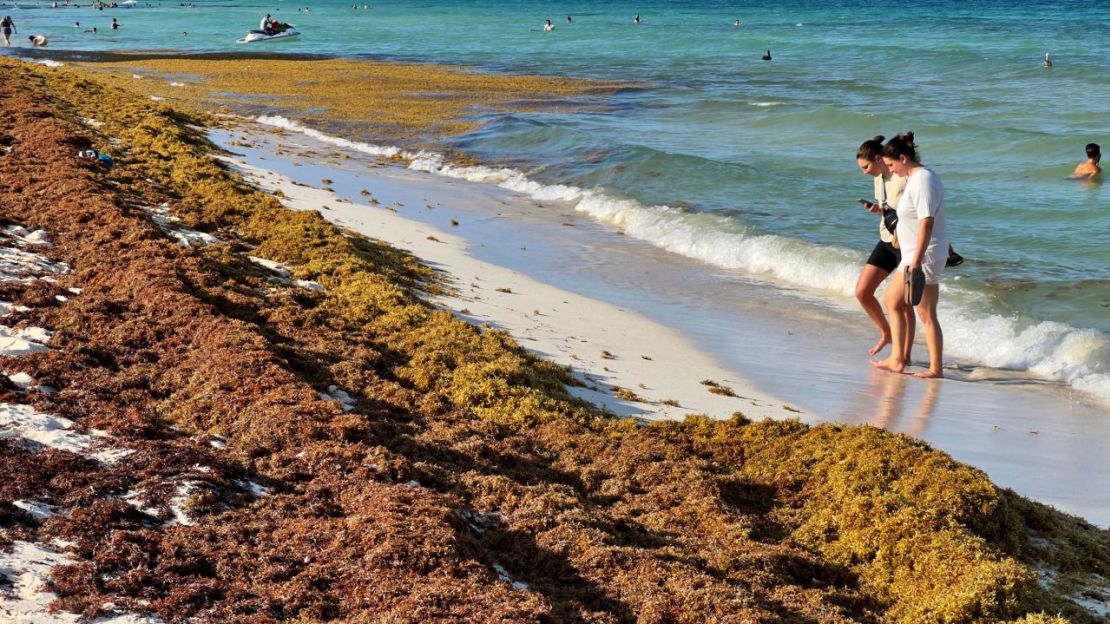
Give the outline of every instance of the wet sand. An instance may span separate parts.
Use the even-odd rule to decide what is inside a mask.
[[[864,316],[847,302],[831,300],[824,306],[810,304],[738,274],[706,267],[626,238],[557,202],[538,202],[494,186],[444,178],[381,163],[295,133],[278,136],[267,130],[232,148],[246,165],[267,169],[300,184],[319,187],[323,178],[332,179],[331,188],[351,204],[330,202],[323,214],[350,228],[361,229],[352,215],[364,215],[367,224],[386,216],[419,223],[425,236],[399,235],[387,227],[366,233],[420,254],[430,245],[465,249],[468,256],[526,278],[655,322],[689,357],[667,359],[651,355],[657,339],[641,336],[644,354],[611,351],[619,360],[600,358],[602,335],[620,321],[586,314],[546,317],[529,314],[530,303],[509,304],[518,293],[497,293],[498,284],[487,283],[482,296],[491,299],[480,310],[474,299],[443,300],[459,313],[508,329],[523,345],[580,371],[604,390],[590,398],[622,414],[671,418],[690,412],[658,403],[664,399],[678,399],[681,406],[722,418],[737,410],[754,417],[798,417],[807,422],[828,421],[872,425],[917,437],[988,473],[996,483],[1105,527],[1110,523],[1110,495],[1096,485],[1110,479],[1110,441],[1105,408],[1084,402],[1064,388],[1010,378],[1003,371],[950,371],[951,379],[935,382],[875,372],[867,363],[866,349],[873,339]],[[691,385],[711,370],[746,400],[721,398]],[[612,386],[633,391],[651,403],[612,400]],[[472,281],[446,260],[439,267],[456,276],[463,287]],[[595,336],[593,347],[574,347],[569,336]],[[380,204],[372,207],[358,191],[369,188]],[[215,134],[217,142],[229,143],[233,135]],[[263,184],[277,184],[277,176],[262,176]],[[274,153],[278,142],[289,152],[282,157]],[[613,344],[628,344],[626,335]]]

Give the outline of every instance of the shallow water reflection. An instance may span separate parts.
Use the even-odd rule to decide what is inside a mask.
[[[871,425],[893,432],[901,432],[914,437],[922,437],[927,428],[939,402],[943,385],[943,380],[928,380],[923,383],[925,390],[916,405],[906,402],[907,384],[917,384],[921,383],[907,375],[893,374],[873,370],[868,385],[877,396],[875,416],[869,421]]]

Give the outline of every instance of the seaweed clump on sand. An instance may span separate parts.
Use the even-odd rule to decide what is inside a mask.
[[[0,489],[0,528],[7,539],[70,539],[76,563],[54,572],[60,607],[94,616],[107,601],[175,621],[699,622],[712,621],[922,622],[1095,621],[1068,596],[1082,581],[1089,591],[1108,574],[1110,538],[1102,531],[996,488],[983,474],[913,440],[868,428],[700,418],[643,426],[608,416],[567,395],[568,372],[530,355],[504,333],[479,329],[423,302],[422,292],[445,287],[435,273],[406,254],[336,228],[314,212],[294,212],[221,168],[196,125],[206,122],[113,88],[86,73],[0,62],[3,128],[15,149],[0,161],[3,218],[48,230],[56,245],[50,253],[75,268],[61,285],[84,288],[74,300],[21,314],[54,330],[50,351],[21,358],[19,366],[59,393],[5,396],[107,431],[135,453],[108,470],[73,455],[52,455],[14,491]],[[184,226],[214,235],[220,243],[184,248],[153,225],[145,208],[165,204]],[[60,514],[40,524],[3,506],[40,485]],[[108,174],[73,159],[74,146],[111,147],[120,164]],[[248,254],[284,264],[292,278],[318,282],[323,289],[305,289],[246,258]],[[0,445],[5,460],[34,464],[34,450]],[[51,301],[42,294],[16,289],[13,300]],[[1059,582],[1038,582],[1037,573],[1050,567]],[[79,124],[79,117],[97,118],[95,129]]]

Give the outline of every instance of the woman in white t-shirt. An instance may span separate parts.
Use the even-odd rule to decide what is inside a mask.
[[[862,172],[874,178],[874,201],[859,200],[868,211],[879,216],[879,238],[859,275],[855,289],[856,298],[880,332],[880,338],[869,351],[869,355],[876,355],[891,342],[891,330],[882,307],[875,294],[878,287],[900,264],[901,254],[890,223],[896,221],[892,214],[903,192],[906,182],[904,178],[891,172],[882,159],[884,137],[880,135],[862,143],[857,151],[857,164]],[[913,342],[915,325],[912,309],[906,309],[907,330],[904,335],[904,357],[909,360]]]
[[[930,361],[928,370],[915,373],[920,378],[942,378],[943,335],[937,316],[937,305],[939,294],[939,283],[944,271],[948,253],[948,238],[942,186],[939,176],[921,164],[914,142],[914,134],[910,132],[891,138],[883,148],[883,161],[892,172],[907,179],[906,187],[896,207],[898,215],[897,235],[903,257],[895,273],[900,277],[893,280],[885,295],[892,338],[892,353],[887,359],[873,363],[876,367],[899,373],[905,370],[904,339],[907,329],[904,317],[908,305],[905,300],[907,284],[902,276],[920,269],[924,274],[924,291],[915,308],[925,335]]]

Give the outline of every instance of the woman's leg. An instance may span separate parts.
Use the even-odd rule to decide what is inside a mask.
[[[871,320],[880,331],[880,337],[878,341],[869,351],[869,355],[875,355],[891,342],[890,326],[884,315],[882,307],[875,295],[877,288],[890,272],[871,264],[865,264],[859,276],[855,290],[855,296]]]
[[[891,354],[887,359],[879,361],[872,361],[872,365],[885,370],[900,373],[904,371],[906,364],[905,346],[908,329],[906,319],[906,310],[907,306],[904,301],[904,293],[905,287],[904,280],[900,278],[903,267],[897,267],[895,277],[887,288],[885,296],[885,302],[887,306],[891,333]]]
[[[943,335],[936,312],[939,295],[939,284],[926,285],[921,301],[916,308],[922,323],[930,358],[929,370],[914,373],[917,378],[943,378],[942,366],[943,360]]]

